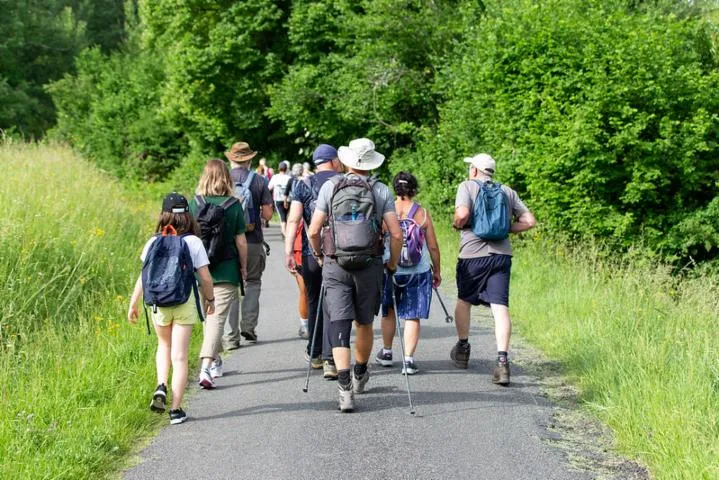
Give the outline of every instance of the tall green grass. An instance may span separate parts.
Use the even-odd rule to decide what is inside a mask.
[[[125,319],[129,294],[141,266],[137,255],[152,230],[160,203],[138,200],[138,194],[127,195],[114,179],[95,170],[64,147],[20,144],[0,145],[3,179],[0,188],[3,211],[0,221],[0,404],[0,478],[82,478],[101,477],[118,470],[138,439],[152,432],[159,423],[168,421],[149,413],[149,395],[155,383],[154,358],[156,339],[145,334],[144,325],[132,328]]]
[[[581,404],[590,412],[612,428],[621,452],[647,465],[655,479],[719,479],[719,278],[709,275],[679,278],[667,267],[637,255],[618,258],[596,246],[570,247],[564,242],[540,238],[541,234],[529,234],[521,242],[515,241],[510,302],[515,332],[540,349],[549,357],[560,361],[567,376],[579,388]],[[443,255],[443,272],[448,285],[453,284],[459,235],[441,225],[438,232]]]

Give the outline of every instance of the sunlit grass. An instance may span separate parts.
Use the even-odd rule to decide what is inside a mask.
[[[132,328],[125,320],[129,292],[140,269],[139,251],[152,230],[160,203],[125,193],[116,180],[104,175],[63,147],[10,144],[0,146],[0,163],[4,171],[0,194],[4,208],[0,223],[0,390],[0,478],[92,478],[116,471],[140,438],[149,434],[168,418],[154,415],[147,408],[155,382],[154,363],[155,337],[146,334],[144,325]]]

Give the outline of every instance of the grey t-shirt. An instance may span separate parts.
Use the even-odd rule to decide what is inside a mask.
[[[483,257],[493,254],[497,254],[512,255],[512,250],[510,242],[508,238],[500,241],[486,241],[481,239],[472,233],[470,222],[460,233],[460,249],[459,258],[463,259]],[[479,192],[480,186],[476,181],[468,180],[459,185],[456,196],[455,209],[463,206],[468,208],[471,214],[473,207],[474,201]],[[508,205],[510,216],[517,217],[524,213],[529,211],[515,191],[506,185],[501,185],[509,201]]]
[[[395,210],[394,199],[388,187],[377,180],[373,186],[373,191],[375,198],[377,211],[383,218],[385,214],[392,212],[396,214]],[[336,182],[333,177],[333,179],[324,183],[318,194],[315,210],[327,214],[329,211],[329,207],[332,195]],[[361,176],[359,177],[368,180],[369,177]]]

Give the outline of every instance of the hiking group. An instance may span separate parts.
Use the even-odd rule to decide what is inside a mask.
[[[156,359],[158,385],[152,397],[151,410],[165,412],[168,378],[172,366],[171,424],[182,423],[187,417],[181,406],[188,375],[189,341],[193,325],[204,319],[198,383],[203,389],[214,389],[216,379],[223,375],[222,351],[239,348],[241,338],[256,343],[262,279],[267,253],[262,230],[277,208],[284,240],[285,267],[297,280],[299,296],[300,337],[306,339],[305,356],[308,370],[321,368],[325,379],[338,381],[339,409],[347,413],[355,408],[355,395],[364,393],[369,378],[374,336],[373,321],[381,310],[381,345],[373,359],[384,368],[393,366],[393,337],[402,331],[400,319],[405,321],[400,343],[402,374],[413,375],[420,370],[415,358],[423,319],[428,319],[433,292],[441,284],[441,257],[431,213],[413,200],[420,189],[417,180],[409,171],[396,174],[390,188],[370,174],[386,161],[369,139],[360,137],[337,149],[324,143],[313,152],[314,174],[307,165],[296,164],[288,176],[289,162],[282,162],[274,176],[264,163],[261,170],[251,171],[255,151],[245,142],[235,143],[225,155],[230,162],[212,158],[205,166],[192,200],[174,192],[165,198],[154,235],[146,242],[140,257],[143,265],[130,301],[128,321],[137,323],[140,298],[149,309],[158,340]],[[507,386],[510,380],[508,353],[511,330],[509,311],[509,285],[512,251],[508,236],[532,228],[536,221],[514,190],[493,180],[497,164],[487,153],[464,159],[469,165],[469,178],[457,187],[453,225],[460,233],[460,249],[456,272],[458,295],[455,313],[458,340],[450,352],[451,363],[466,370],[470,358],[469,329],[472,305],[490,306],[495,322],[497,361],[491,376],[494,383]],[[354,366],[349,346],[354,325]]]

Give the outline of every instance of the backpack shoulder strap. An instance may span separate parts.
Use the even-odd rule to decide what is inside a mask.
[[[252,171],[250,171],[246,179],[245,178],[245,182],[242,182],[243,186],[246,186],[248,189],[251,185],[253,180],[256,173]]]
[[[237,197],[231,196],[230,196],[220,205],[223,210],[228,210],[231,206],[239,201]]]
[[[415,220],[414,219],[414,217],[419,209],[419,204],[415,202],[414,201],[406,217],[406,218]]]
[[[202,208],[205,204],[206,203],[204,197],[198,194],[199,195],[195,195],[195,200],[199,208]]]

